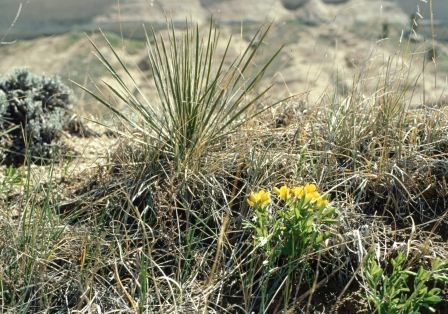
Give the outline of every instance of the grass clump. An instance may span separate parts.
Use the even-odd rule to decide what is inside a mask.
[[[66,281],[68,287],[71,283],[66,276],[68,272],[67,266],[58,255],[59,249],[63,242],[65,228],[51,204],[55,195],[52,191],[52,185],[45,186],[36,182],[32,178],[33,174],[29,166],[24,172],[24,177],[18,178],[18,174],[10,167],[6,174],[7,178],[3,184],[11,188],[15,187],[20,189],[22,197],[16,202],[8,201],[8,211],[1,209],[0,229],[0,295],[1,303],[0,308],[1,312],[22,313],[33,313],[40,312],[45,308],[51,312],[58,302],[61,307],[63,302],[62,290],[54,290],[55,285],[59,285],[59,280]],[[68,293],[66,301],[72,297]],[[51,168],[47,175],[52,176]]]
[[[233,132],[249,119],[267,108],[257,109],[255,105],[265,96],[269,89],[256,90],[266,70],[280,51],[280,48],[264,63],[257,67],[253,65],[254,58],[260,49],[270,27],[257,31],[241,54],[231,60],[228,56],[231,38],[226,42],[223,51],[219,52],[218,48],[221,43],[219,31],[211,20],[207,32],[204,36],[200,31],[198,26],[187,24],[182,35],[177,33],[173,24],[169,24],[167,38],[157,34],[153,31],[147,35],[148,59],[158,96],[158,100],[148,101],[135,82],[125,63],[119,56],[110,41],[105,37],[107,43],[120,67],[114,67],[106,56],[94,45],[100,59],[112,75],[118,87],[107,84],[112,93],[126,105],[127,113],[120,112],[106,99],[92,92],[87,91],[117,115],[127,127],[140,133],[141,140],[165,153],[181,168],[203,156],[206,151],[226,135]],[[122,76],[127,77],[132,84],[127,84]]]

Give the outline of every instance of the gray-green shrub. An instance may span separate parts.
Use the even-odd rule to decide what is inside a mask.
[[[32,161],[43,163],[56,156],[59,150],[60,145],[58,141],[66,120],[66,111],[70,105],[70,89],[60,82],[58,78],[36,75],[24,69],[17,69],[4,78],[0,78],[0,156],[3,164],[21,164],[25,159],[25,155],[29,155]]]

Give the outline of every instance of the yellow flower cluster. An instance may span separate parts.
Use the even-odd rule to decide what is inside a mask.
[[[255,192],[251,192],[247,200],[248,205],[251,207],[256,206],[254,205],[259,205],[262,207],[266,207],[271,201],[270,192],[266,192],[265,190],[259,190],[261,191],[254,193]]]
[[[322,196],[317,190],[316,184],[307,184],[303,186],[287,187],[289,186],[284,185],[279,188],[275,187],[273,191],[282,201],[287,201],[293,198],[299,200],[303,198],[305,204],[312,203],[319,207],[324,207],[328,205],[329,201]],[[252,207],[256,205],[263,207],[267,206],[271,201],[270,193],[264,190],[259,190],[261,191],[255,193],[251,192],[246,202]]]
[[[300,199],[304,198],[304,203],[313,203],[317,205],[315,206],[322,207],[329,205],[329,201],[322,196],[317,190],[316,184],[305,184],[307,185],[293,187],[291,188],[285,185],[278,188],[274,188],[273,191],[278,195],[281,200],[286,201],[294,197],[296,199]]]

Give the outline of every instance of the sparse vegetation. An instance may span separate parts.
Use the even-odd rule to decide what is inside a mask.
[[[12,136],[29,145],[20,146],[21,167],[5,167],[0,179],[0,313],[109,313],[118,311],[124,313],[393,313],[448,312],[448,253],[448,189],[445,182],[448,172],[448,110],[445,103],[414,105],[415,93],[422,76],[411,71],[414,56],[403,55],[369,67],[369,59],[349,84],[335,84],[333,92],[324,93],[318,103],[306,103],[306,96],[272,101],[262,79],[281,51],[256,59],[269,35],[269,27],[258,30],[237,57],[229,57],[231,39],[222,41],[213,23],[205,30],[191,24],[183,30],[170,25],[164,37],[155,32],[148,33],[148,64],[158,97],[149,99],[118,49],[117,38],[104,37],[106,48],[94,43],[96,53],[113,78],[104,85],[111,94],[86,90],[118,118],[114,126],[99,120],[113,130],[115,146],[96,164],[76,171],[78,160],[57,165],[54,153],[69,102],[68,89],[57,81],[19,71],[0,82],[1,143],[9,143]],[[34,166],[32,161],[50,161],[49,165]],[[6,157],[13,146],[4,144]],[[101,138],[101,147],[110,144]]]

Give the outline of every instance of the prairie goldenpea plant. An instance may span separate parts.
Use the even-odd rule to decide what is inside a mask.
[[[279,256],[287,256],[291,261],[301,257],[310,250],[318,249],[320,244],[332,234],[328,231],[322,230],[320,226],[334,224],[336,221],[336,208],[331,206],[325,196],[321,195],[314,184],[307,184],[304,186],[297,186],[291,188],[285,185],[279,188],[274,188],[273,192],[278,195],[279,203],[275,204],[272,203],[270,193],[263,190],[256,192],[251,192],[247,200],[249,206],[253,207],[254,215],[252,222],[247,222],[246,227],[252,229],[255,233],[255,244],[261,247],[265,252],[269,263],[274,262]]]
[[[225,42],[223,51],[218,51],[218,46],[221,42],[218,28],[211,19],[205,36],[200,30],[199,26],[186,22],[183,34],[179,35],[172,22],[168,23],[167,36],[157,35],[153,29],[147,35],[148,61],[158,96],[157,100],[148,100],[143,91],[138,87],[134,78],[106,36],[104,37],[119,65],[120,70],[113,66],[109,60],[93,42],[92,43],[101,61],[112,75],[118,87],[106,84],[115,96],[126,105],[127,113],[119,112],[106,98],[86,89],[92,95],[101,103],[114,112],[125,125],[141,135],[139,140],[166,153],[175,163],[177,167],[181,168],[201,157],[210,146],[234,131],[247,120],[279,102],[270,105],[260,109],[255,108],[269,91],[270,87],[259,90],[258,86],[269,66],[280,52],[280,48],[263,64],[254,66],[254,59],[264,42],[270,26],[258,29],[244,50],[234,59],[227,57],[232,40],[232,36]],[[128,84],[123,76],[132,83]],[[129,112],[135,116],[129,117]]]
[[[330,238],[332,234],[330,227],[337,222],[337,212],[335,207],[331,206],[326,196],[318,192],[315,184],[307,184],[303,186],[289,187],[285,185],[272,189],[278,198],[278,202],[272,202],[270,192],[263,190],[256,192],[251,192],[247,200],[248,205],[254,210],[252,221],[246,221],[245,227],[252,230],[254,234],[254,246],[263,251],[263,264],[264,268],[261,291],[261,313],[270,305],[266,303],[282,290],[285,303],[283,307],[287,308],[294,277],[298,276],[297,269],[308,267],[305,255],[315,253],[323,247],[324,241]],[[285,267],[287,271],[271,275],[272,269]],[[277,276],[281,277],[273,279]]]

